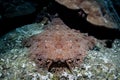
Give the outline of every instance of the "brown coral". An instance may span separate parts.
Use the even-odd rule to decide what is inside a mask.
[[[50,70],[53,68],[60,69],[62,67],[66,67],[70,69],[71,71],[71,68],[76,66],[80,65],[86,55],[87,51],[94,46],[95,42],[95,40],[94,38],[87,35],[79,32],[79,31],[72,29],[71,29],[63,23],[60,19],[57,18],[53,20],[51,24],[47,25],[48,26],[46,30],[41,33],[33,36],[24,41],[24,45],[27,46],[29,46],[30,58],[35,61],[39,68],[40,67],[44,67]]]
[[[86,14],[88,14],[87,18],[87,22],[88,21],[93,24],[95,25],[104,26],[108,28],[116,28],[116,25],[112,19],[111,15],[110,17],[109,14],[105,8],[106,7],[102,7],[106,5],[102,4],[100,4],[100,3],[96,1],[98,0],[54,0],[57,2],[67,7],[67,8],[74,9],[83,9]]]

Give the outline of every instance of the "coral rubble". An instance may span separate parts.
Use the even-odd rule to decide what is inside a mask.
[[[39,68],[39,70],[43,70],[41,72],[37,72],[38,69],[36,67],[37,65],[27,56],[29,55],[28,50],[26,47],[22,47],[21,42],[24,38],[25,39],[30,36],[40,33],[44,31],[42,27],[44,26],[42,24],[34,23],[35,24],[30,24],[22,26],[0,38],[0,45],[3,45],[1,46],[0,47],[0,80],[64,80],[87,80],[120,80],[120,58],[120,39],[115,39],[113,43],[112,42],[112,47],[110,48],[105,47],[105,46],[97,41],[96,43],[96,47],[92,50],[89,50],[88,53],[85,58],[83,63],[82,63],[80,67],[77,67],[72,70],[73,71],[73,75],[68,72],[64,71],[61,75],[57,76],[56,75],[46,71],[42,68]]]

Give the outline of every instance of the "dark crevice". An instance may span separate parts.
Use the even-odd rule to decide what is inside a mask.
[[[120,39],[120,31],[116,29],[112,29],[104,27],[105,26],[100,26],[94,25],[90,23],[87,21],[86,22],[86,18],[87,14],[86,13],[84,18],[80,16],[79,16],[78,12],[80,11],[84,12],[81,10],[75,10],[69,9],[65,7],[64,6],[59,4],[55,2],[54,2],[53,6],[52,4],[53,8],[51,6],[50,10],[51,12],[49,13],[53,12],[51,13],[55,12],[58,13],[59,17],[63,20],[65,24],[69,26],[71,28],[79,30],[84,33],[88,33],[90,35],[94,36],[99,39],[112,39],[112,40],[116,38]]]
[[[109,40],[107,41],[106,42],[106,46],[107,48],[111,48],[112,46],[113,40]]]
[[[33,22],[35,17],[35,14],[34,13],[32,14],[22,16],[18,16],[13,18],[3,18],[0,22],[0,29],[1,27],[0,32],[0,36],[1,36],[12,30],[13,30],[18,27],[20,27],[24,25],[29,24]]]
[[[57,13],[59,17],[63,20],[65,24],[69,26],[71,28],[79,30],[84,33],[88,33],[90,35],[94,36],[99,39],[102,39],[113,40],[117,38],[120,39],[120,31],[116,29],[110,29],[103,26],[97,26],[92,24],[87,21],[86,20],[87,14],[84,13],[84,11],[82,9],[76,10],[69,9],[64,6],[59,4],[53,0],[43,0],[45,1],[41,0],[43,1],[37,3],[39,4],[36,7],[36,11],[33,13],[28,15],[15,17],[13,18],[8,18],[8,19],[6,18],[1,21],[0,26],[1,27],[0,31],[0,35],[2,35],[10,31],[11,30],[16,29],[14,28],[19,27],[27,24],[34,23],[36,18],[37,14],[41,12],[42,8],[47,6],[47,7],[46,11],[41,13],[40,15],[44,17],[44,14],[50,14],[50,18],[51,17]],[[81,11],[84,15],[85,14],[85,16],[84,17],[79,15],[78,13]],[[38,1],[36,0],[33,2],[35,3]]]
[[[27,1],[34,5],[36,9],[35,12],[34,12],[30,14],[18,16],[10,18],[11,17],[4,17],[3,15],[5,14],[4,9],[3,7],[2,9],[2,4],[1,2],[0,9],[0,11],[1,9],[0,14],[3,16],[1,20],[0,18],[0,36],[2,36],[11,31],[15,29],[16,28],[21,27],[21,26],[34,23],[38,13],[40,13],[40,12],[43,8],[43,6],[49,5],[47,4],[51,1],[45,0],[25,0]]]

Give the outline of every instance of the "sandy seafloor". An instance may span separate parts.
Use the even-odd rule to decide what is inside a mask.
[[[27,48],[22,46],[21,41],[26,38],[35,34],[42,32],[43,31],[42,27],[45,25],[34,23],[32,24],[26,25],[18,28],[8,33],[0,38],[0,80],[120,80],[120,41],[119,39],[115,39],[112,45],[112,48],[108,48],[104,47],[101,43],[98,42],[96,46],[97,47],[92,50],[88,51],[88,54],[84,60],[84,63],[78,68],[73,69],[73,74],[72,74],[68,72],[64,72],[59,75],[56,75],[52,73],[45,71],[44,70],[40,72],[37,71],[36,64],[28,58],[28,50]]]

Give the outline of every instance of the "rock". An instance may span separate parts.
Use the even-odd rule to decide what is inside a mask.
[[[17,16],[21,16],[31,14],[34,12],[36,11],[34,10],[36,10],[34,5],[29,2],[22,0],[23,1],[17,0],[16,1],[4,2],[3,1],[4,15],[3,16],[7,18],[12,18]]]
[[[74,9],[83,9],[86,14],[88,14],[87,18],[87,22],[88,21],[93,24],[95,25],[104,26],[108,28],[117,28],[117,26],[115,22],[113,22],[113,17],[108,14],[110,14],[106,9],[105,5],[108,5],[103,3],[105,2],[100,1],[102,2],[100,3],[101,2],[97,2],[97,0],[54,0],[57,2],[67,7],[67,8]]]

